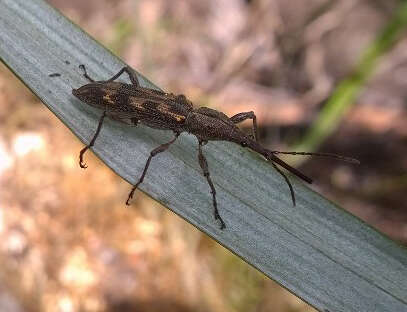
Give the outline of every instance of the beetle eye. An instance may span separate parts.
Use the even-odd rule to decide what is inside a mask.
[[[245,142],[241,142],[241,146],[244,147],[248,146],[247,145],[247,143]]]

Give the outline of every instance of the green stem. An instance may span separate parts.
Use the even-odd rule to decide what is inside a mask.
[[[379,58],[391,49],[400,38],[405,31],[407,26],[407,1],[401,1],[400,5],[395,11],[395,15],[385,27],[374,41],[366,50],[360,60],[353,73],[339,84],[334,92],[323,108],[317,119],[301,141],[300,143],[291,150],[306,151],[314,151],[323,143],[325,139],[335,131],[343,118],[355,102],[355,100],[361,92],[367,81],[372,75],[378,64]],[[302,161],[299,157],[297,163]]]

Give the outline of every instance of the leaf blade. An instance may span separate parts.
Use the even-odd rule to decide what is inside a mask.
[[[217,191],[220,212],[228,227],[222,232],[213,218],[211,198],[208,187],[197,162],[197,142],[192,136],[182,135],[177,143],[166,153],[155,158],[141,189],[176,213],[196,226],[246,261],[315,307],[332,311],[405,311],[407,306],[407,254],[405,250],[381,234],[320,196],[292,178],[298,201],[297,207],[292,207],[289,192],[283,180],[263,159],[231,143],[220,142],[208,144],[204,150]],[[86,106],[71,96],[71,89],[86,83],[78,68],[78,64],[86,64],[90,74],[102,80],[112,76],[125,64],[41,0],[0,0],[0,58],[83,142],[88,142],[94,133],[101,112]],[[151,149],[172,137],[171,133],[150,129],[142,126],[136,129],[111,121],[106,121],[93,151],[111,168],[126,180],[134,183],[141,172]],[[49,73],[60,72],[61,77],[49,78]],[[146,79],[142,78],[142,85],[153,87]]]

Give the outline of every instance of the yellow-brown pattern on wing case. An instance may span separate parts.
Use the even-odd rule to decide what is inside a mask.
[[[145,111],[146,109],[143,104],[143,100],[142,98],[130,96],[128,101],[128,105],[132,107],[137,110],[141,111]]]
[[[170,111],[170,106],[166,104],[162,103],[157,106],[157,110],[173,118],[178,122],[182,122],[185,120],[185,116],[181,115],[175,113]]]
[[[104,104],[104,105],[109,104],[113,106],[117,106],[119,104],[117,100],[118,95],[119,93],[117,89],[118,88],[101,88],[101,90],[103,93],[102,99]]]
[[[131,96],[129,99],[129,105],[136,109],[141,115],[146,116],[154,117],[160,120],[164,119],[173,121],[177,123],[181,123],[181,122],[185,121],[185,116],[171,111],[171,105],[163,103],[157,102],[150,98],[146,98],[144,99],[139,97],[135,97]]]
[[[113,105],[116,104],[112,98],[111,99],[111,95],[109,91],[107,91],[107,93],[103,96],[103,100],[104,100]]]

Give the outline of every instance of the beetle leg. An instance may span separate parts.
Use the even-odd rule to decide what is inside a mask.
[[[83,168],[87,168],[87,165],[84,163],[83,158],[84,153],[91,147],[94,145],[96,139],[99,134],[105,117],[107,112],[104,110],[99,122],[96,132],[90,143],[86,146],[80,151],[79,162],[80,167]]]
[[[87,74],[87,69],[86,71],[85,65],[81,64],[80,66],[79,64],[79,68],[83,70],[84,74],[83,74],[85,78],[91,82],[95,82],[96,81]]]
[[[108,115],[109,118],[116,121],[123,123],[129,126],[136,127],[138,124],[138,119],[134,117],[132,118],[120,118],[119,116],[112,114],[113,115]]]
[[[130,120],[133,126],[137,126],[139,121],[137,118],[131,118]]]
[[[141,86],[140,85],[137,76],[132,68],[128,66],[124,67],[115,75],[111,78],[106,81],[113,81],[116,79],[125,72],[127,73],[133,85],[134,85],[137,87]]]
[[[175,133],[175,138],[168,142],[159,146],[150,152],[150,155],[146,163],[145,167],[141,176],[137,183],[134,185],[131,191],[128,196],[128,198],[126,202],[126,205],[130,205],[130,200],[131,200],[133,196],[135,191],[138,187],[143,181],[152,158],[158,154],[162,152],[163,152],[169,148],[169,146],[175,142],[179,135],[179,133]]]
[[[132,68],[128,66],[127,66],[125,67],[124,67],[116,74],[112,77],[109,79],[105,81],[109,82],[113,81],[116,79],[125,72],[127,73],[133,85],[134,85],[137,87],[141,86],[140,85],[137,76]],[[90,77],[87,73],[85,66],[85,65],[82,64],[78,66],[84,71],[84,77],[90,81],[91,82],[95,82],[95,80]]]
[[[215,219],[219,220],[221,224],[221,229],[223,229],[226,227],[225,224],[218,211],[216,197],[216,191],[214,186],[211,180],[207,162],[202,152],[202,146],[204,143],[203,141],[199,141],[199,147],[198,152],[199,150],[198,156],[200,167],[202,168],[203,172],[204,175],[211,189],[212,196],[214,209],[214,215]]]
[[[253,127],[252,125],[254,139],[258,142],[258,131],[257,127],[256,116],[253,111],[249,111],[251,112],[242,112],[235,115],[230,118],[231,121],[236,124],[248,119],[252,119],[253,121]]]

